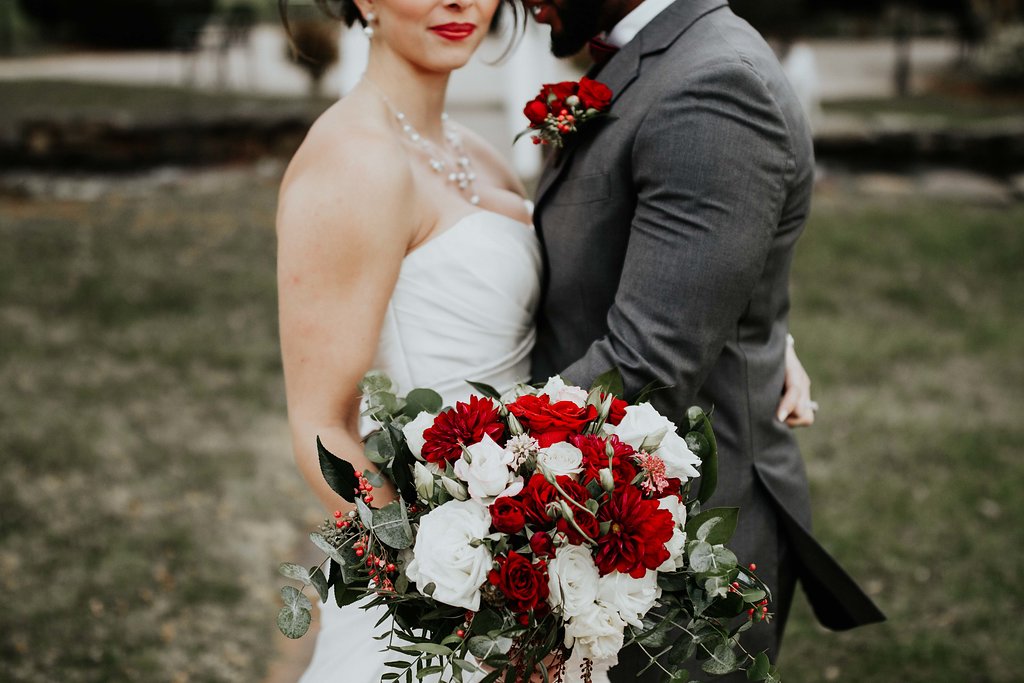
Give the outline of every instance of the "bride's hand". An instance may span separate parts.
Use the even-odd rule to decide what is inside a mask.
[[[811,426],[814,422],[817,403],[811,399],[810,387],[811,383],[810,378],[796,354],[792,338],[788,338],[785,362],[785,383],[782,398],[777,411],[777,418],[791,427]]]

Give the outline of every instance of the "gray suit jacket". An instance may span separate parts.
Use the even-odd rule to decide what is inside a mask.
[[[720,447],[720,480],[713,504],[741,506],[741,522],[734,543],[742,560],[777,565],[780,533],[797,557],[800,577],[822,624],[839,630],[882,619],[881,613],[810,535],[810,504],[803,464],[791,430],[774,418],[784,381],[789,275],[794,246],[807,220],[813,185],[813,149],[809,127],[773,53],[757,33],[729,10],[726,0],[677,0],[606,64],[596,77],[614,91],[611,117],[593,123],[550,159],[538,189],[535,217],[545,256],[545,282],[533,368],[537,380],[558,373],[583,387],[612,366],[621,369],[628,394],[655,382],[670,388],[651,397],[657,409],[680,423],[687,407],[695,403],[712,410]]]

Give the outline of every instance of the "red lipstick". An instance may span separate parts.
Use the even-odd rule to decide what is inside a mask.
[[[477,26],[472,23],[449,23],[441,25],[433,26],[429,29],[438,35],[448,40],[455,41],[460,41],[465,39],[472,35],[476,30]]]

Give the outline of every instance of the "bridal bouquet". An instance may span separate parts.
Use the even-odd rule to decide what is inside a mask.
[[[311,586],[326,603],[331,589],[340,607],[367,597],[362,606],[385,606],[393,619],[386,646],[399,654],[385,680],[438,675],[440,680],[522,681],[536,668],[555,667],[561,680],[571,651],[581,662],[581,677],[588,681],[593,662],[612,659],[622,647],[637,643],[669,682],[689,680],[680,666],[695,655],[705,672],[718,675],[745,668],[750,680],[779,681],[765,654],[748,655],[738,643],[739,633],[770,617],[767,587],[724,546],[736,527],[737,508],[701,509],[716,485],[716,445],[709,417],[699,408],[689,409],[680,428],[644,401],[631,405],[622,399],[622,380],[614,370],[601,377],[589,391],[552,378],[541,390],[523,385],[504,397],[487,385],[471,383],[478,394],[443,410],[441,396],[428,389],[416,389],[401,399],[386,376],[371,373],[361,383],[368,414],[381,427],[365,440],[365,454],[380,472],[358,471],[318,443],[321,467],[328,484],[357,509],[326,521],[310,538],[328,556],[320,566],[282,565],[281,572],[304,586],[285,586],[278,626],[288,637],[300,637],[309,628],[311,603],[301,591]],[[397,487],[400,499],[376,509],[373,493],[387,478]],[[700,476],[691,500],[691,481]]]

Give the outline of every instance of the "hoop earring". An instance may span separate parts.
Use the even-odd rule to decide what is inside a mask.
[[[372,12],[368,12],[365,18],[367,24],[363,27],[363,31],[367,38],[372,40],[375,34],[375,30],[372,25],[377,19],[376,15]]]

